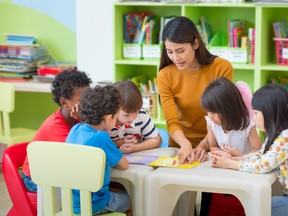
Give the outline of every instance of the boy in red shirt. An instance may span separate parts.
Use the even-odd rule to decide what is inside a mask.
[[[91,80],[84,72],[78,71],[73,69],[64,71],[57,75],[52,83],[51,91],[53,96],[53,100],[61,107],[46,119],[38,130],[34,137],[33,141],[52,141],[65,142],[67,136],[70,130],[77,122],[77,118],[74,114],[78,112],[78,105],[80,101],[81,94],[86,87],[90,85]],[[29,191],[33,192],[37,192],[37,186],[31,179],[29,164],[27,155],[23,165],[23,169],[21,175],[25,186]]]

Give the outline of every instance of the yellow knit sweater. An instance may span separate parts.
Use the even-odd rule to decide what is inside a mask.
[[[171,137],[176,130],[181,130],[192,145],[194,149],[206,135],[207,131],[206,124],[204,117],[206,113],[201,106],[201,97],[204,90],[211,81],[220,77],[225,77],[230,80],[232,80],[233,67],[229,62],[216,56],[214,61],[209,65],[203,66],[198,70],[193,72],[184,70],[180,70],[173,64],[167,66],[160,71],[157,78],[158,88],[165,117],[169,133]],[[170,138],[169,141],[170,146],[179,147],[179,146],[175,141]]]

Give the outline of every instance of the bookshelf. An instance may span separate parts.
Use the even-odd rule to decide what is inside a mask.
[[[256,31],[255,52],[255,64],[233,64],[234,70],[234,74],[233,81],[243,80],[248,83],[254,92],[263,85],[269,82],[271,77],[280,75],[283,76],[288,75],[288,66],[279,66],[276,64],[275,49],[275,44],[273,40],[274,32],[272,22],[288,18],[284,15],[288,13],[288,5],[274,4],[237,3],[195,3],[191,4],[179,3],[162,3],[140,2],[118,2],[114,4],[114,35],[118,35],[114,39],[114,81],[123,80],[138,75],[145,74],[150,79],[157,76],[159,63],[159,60],[147,60],[143,59],[139,60],[124,59],[122,54],[123,34],[123,17],[125,13],[134,11],[141,12],[148,11],[152,12],[157,16],[178,16],[180,15],[185,16],[198,23],[200,16],[205,16],[209,21],[211,25],[211,30],[213,35],[217,32],[227,30],[227,20],[238,18],[245,20],[245,32],[247,35],[249,27],[255,27]],[[165,120],[162,114],[160,106],[158,104],[158,114],[154,121],[158,127],[165,126]]]

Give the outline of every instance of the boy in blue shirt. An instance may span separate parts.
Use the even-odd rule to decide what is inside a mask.
[[[103,87],[97,86],[94,89],[87,88],[82,95],[80,103],[80,115],[82,122],[74,126],[69,133],[65,142],[79,144],[101,148],[106,153],[106,162],[103,187],[97,192],[92,192],[92,208],[93,214],[98,214],[108,212],[125,212],[131,209],[130,199],[128,194],[112,192],[109,190],[110,176],[110,169],[113,167],[120,169],[127,169],[129,165],[127,160],[115,145],[109,136],[107,132],[111,130],[115,125],[121,103],[121,97],[117,89],[112,86],[107,86]],[[73,190],[73,201],[74,213],[80,213],[80,197],[79,190]]]

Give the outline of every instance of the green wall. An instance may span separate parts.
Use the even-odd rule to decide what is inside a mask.
[[[76,62],[76,33],[71,30],[56,20],[44,14],[29,8],[16,5],[7,0],[0,0],[0,43],[4,43],[6,38],[3,33],[23,34],[36,36],[40,44],[47,46],[48,49],[53,58],[57,61],[67,61]],[[55,111],[58,107],[53,101],[50,93],[16,92],[15,110],[11,116],[11,126],[22,126],[37,129],[41,124],[51,113]],[[63,13],[69,13],[69,11],[63,11]]]

